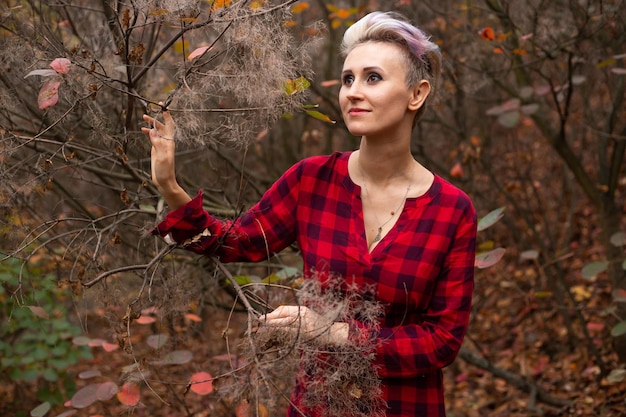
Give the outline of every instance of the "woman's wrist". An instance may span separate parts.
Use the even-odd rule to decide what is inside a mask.
[[[174,180],[173,184],[166,186],[167,187],[161,186],[157,187],[159,192],[164,199],[170,209],[171,210],[175,210],[189,202],[191,198],[181,186]]]

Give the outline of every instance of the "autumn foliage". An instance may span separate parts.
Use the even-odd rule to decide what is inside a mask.
[[[143,114],[169,109],[179,125],[177,171],[181,183],[191,193],[203,188],[206,208],[219,217],[234,218],[251,205],[282,172],[302,157],[358,147],[358,139],[347,134],[336,102],[341,64],[336,50],[344,29],[371,10],[397,10],[419,24],[443,50],[445,66],[439,96],[415,130],[412,152],[418,160],[471,195],[480,216],[475,299],[470,331],[457,360],[445,370],[448,412],[456,417],[541,415],[618,416],[626,414],[626,158],[626,34],[624,1],[373,1],[227,1],[205,0],[41,2],[5,0],[0,3],[0,311],[2,321],[0,415],[62,416],[139,415],[275,416],[284,413],[299,361],[291,354],[302,349],[300,342],[254,332],[256,316],[303,293],[296,247],[264,263],[227,265],[180,251],[148,233],[167,209],[150,181],[149,144],[140,131]],[[338,357],[337,369],[354,360],[355,350]]]

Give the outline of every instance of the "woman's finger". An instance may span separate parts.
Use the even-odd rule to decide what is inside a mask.
[[[281,318],[295,318],[299,317],[302,313],[301,308],[297,306],[284,305],[278,307],[270,313],[268,313],[265,317],[266,320],[271,320]]]

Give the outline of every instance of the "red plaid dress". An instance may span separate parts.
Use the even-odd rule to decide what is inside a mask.
[[[188,204],[171,213],[154,231],[163,236],[168,234],[187,249],[197,253],[214,255],[224,262],[262,260],[296,242],[301,250],[305,276],[325,271],[375,289],[378,300],[384,304],[386,311],[377,334],[377,364],[387,407],[387,416],[415,416],[426,417],[445,416],[442,369],[454,360],[460,348],[469,320],[473,288],[476,227],[476,213],[467,195],[437,175],[431,188],[421,197],[407,199],[404,209],[392,230],[369,253],[364,226],[360,187],[353,183],[348,174],[348,159],[351,154],[338,152],[328,156],[309,157],[294,165],[268,190],[257,204],[234,221],[223,221],[213,217],[203,210],[201,192]],[[289,410],[289,416],[299,416],[295,410]]]

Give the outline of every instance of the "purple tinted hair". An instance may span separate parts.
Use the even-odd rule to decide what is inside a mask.
[[[408,65],[407,78],[407,85],[412,86],[423,80],[427,80],[431,86],[431,96],[438,83],[441,70],[441,54],[438,46],[430,40],[429,36],[406,20],[403,15],[393,12],[372,12],[362,18],[346,30],[341,46],[341,52],[344,57],[348,55],[353,48],[360,44],[367,42],[390,42],[398,45],[404,50]]]

